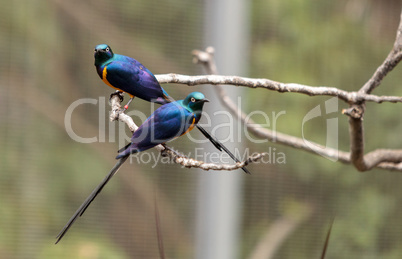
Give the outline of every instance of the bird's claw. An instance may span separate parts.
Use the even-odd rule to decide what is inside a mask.
[[[121,103],[122,102],[123,102],[124,99],[123,92],[119,91],[117,91],[115,92],[110,95],[109,102],[111,101],[111,100],[114,96],[118,96]]]

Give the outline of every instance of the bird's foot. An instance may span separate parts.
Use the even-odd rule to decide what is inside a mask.
[[[167,152],[169,151],[173,153],[175,156],[179,157],[188,158],[188,157],[181,153],[168,146],[165,144],[160,144],[165,148],[162,152],[162,156],[168,156]]]
[[[120,91],[117,91],[115,92],[110,95],[109,101],[109,103],[114,96],[118,96],[121,103],[122,101],[123,103],[124,97],[123,95],[124,93]]]

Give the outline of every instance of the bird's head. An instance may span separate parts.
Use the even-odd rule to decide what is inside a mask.
[[[113,53],[112,49],[108,45],[104,44],[100,44],[95,47],[94,54],[95,62],[95,66],[100,65],[105,62],[112,58],[114,54]]]
[[[188,108],[191,112],[197,113],[201,113],[203,106],[205,102],[209,102],[209,100],[205,98],[205,96],[200,92],[191,92],[183,101],[183,105]]]

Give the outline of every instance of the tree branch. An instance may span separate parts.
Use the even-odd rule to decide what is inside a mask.
[[[378,149],[364,156],[364,144],[362,119],[364,112],[364,101],[374,101],[380,103],[385,101],[394,102],[402,102],[402,97],[390,96],[380,96],[370,95],[363,92],[347,92],[336,88],[326,87],[314,87],[295,84],[285,84],[266,79],[255,79],[236,77],[210,75],[205,77],[200,76],[192,77],[172,74],[157,76],[161,81],[170,80],[175,83],[180,83],[190,85],[208,83],[216,84],[215,88],[222,103],[234,117],[239,118],[241,122],[245,125],[250,132],[259,137],[313,153],[345,163],[351,163],[360,171],[366,171],[376,167],[392,170],[397,170],[402,171],[402,150]],[[311,96],[318,95],[322,95],[335,96],[342,100],[352,104],[349,109],[342,111],[344,114],[349,116],[351,147],[351,152],[344,152],[323,146],[313,142],[306,143],[304,139],[299,138],[278,132],[274,132],[267,129],[263,128],[250,119],[246,120],[247,116],[226,94],[225,90],[219,84],[221,83],[225,84],[244,85],[254,88],[257,87],[262,87],[280,92],[294,92],[306,94]],[[214,60],[214,51],[212,47],[208,47],[205,51],[193,50],[193,58],[194,62],[202,64],[208,73],[216,74],[217,70]],[[387,69],[394,69],[390,65]]]
[[[355,102],[350,104],[350,108],[342,111],[345,114],[349,116],[350,149],[351,153],[350,158],[354,166],[360,171],[367,171],[384,162],[387,162],[387,167],[394,163],[394,170],[400,170],[402,166],[402,150],[377,149],[364,156],[364,135],[363,118],[365,110],[365,99],[361,102]],[[383,79],[402,59],[402,10],[401,12],[400,21],[396,35],[396,38],[392,50],[382,64],[377,69],[373,75],[361,88],[358,93],[371,93],[374,89],[380,85]]]
[[[372,92],[375,88],[379,86],[383,79],[389,72],[393,70],[402,59],[402,12],[401,10],[400,21],[397,31],[396,36],[393,48],[387,57],[381,65],[377,69],[373,75],[365,84],[359,91],[359,93],[364,93],[368,94]]]
[[[338,159],[344,163],[350,163],[349,153],[345,152],[341,152],[335,149],[327,148],[317,143],[311,142],[314,145],[308,145],[305,140],[286,134],[269,130],[262,127],[250,118],[247,118],[247,115],[227,96],[226,92],[222,86],[218,85],[215,88],[221,102],[235,118],[240,118],[240,122],[244,124],[249,132],[262,139],[266,139],[272,142],[277,142],[281,144],[324,156],[334,159]],[[214,59],[214,50],[212,47],[208,47],[205,52],[197,50],[193,51],[193,61],[197,63],[202,64],[207,72],[212,74],[217,73],[217,70]]]
[[[217,70],[213,55],[214,51],[211,46],[204,51],[197,50],[193,51],[194,62],[203,64],[209,75],[203,76],[191,76],[176,74],[155,75],[160,83],[177,83],[191,86],[203,84],[209,84],[214,85],[222,103],[232,115],[240,119],[250,132],[258,137],[313,153],[345,163],[351,163],[360,171],[366,171],[376,167],[385,169],[402,171],[402,150],[378,149],[364,155],[364,130],[362,120],[365,108],[365,102],[381,102],[402,103],[402,96],[379,96],[370,94],[375,88],[379,86],[385,76],[398,65],[402,58],[402,11],[401,14],[401,21],[399,25],[395,42],[393,48],[381,66],[379,66],[371,78],[363,85],[359,91],[347,91],[332,87],[321,86],[316,87],[292,83],[283,83],[267,79],[257,79],[235,76],[227,76],[217,75]],[[310,96],[333,96],[349,104],[349,108],[341,112],[349,117],[350,152],[345,152],[323,146],[319,144],[279,132],[275,132],[261,127],[246,115],[227,95],[224,89],[219,85],[231,85],[255,88],[262,88],[283,93],[290,92],[304,94]],[[260,154],[250,157],[245,161],[234,165],[222,165],[207,163],[188,158],[161,145],[157,145],[157,150],[171,157],[173,161],[187,167],[196,167],[206,170],[235,170],[262,158],[265,154]],[[111,120],[119,119],[127,124],[132,132],[138,128],[130,117],[124,114],[119,115],[120,105],[118,98],[113,98]]]
[[[221,164],[209,163],[189,158],[178,152],[173,150],[165,144],[160,144],[155,147],[162,155],[170,157],[173,162],[181,165],[188,168],[199,168],[206,171],[210,170],[214,170],[218,171],[221,170],[230,171],[234,170],[239,169],[251,163],[256,162],[262,159],[268,153],[257,153],[249,157],[244,161],[233,164]],[[121,112],[121,101],[118,96],[114,95],[110,101],[111,111],[109,117],[111,121],[119,120],[125,123],[129,128],[133,132],[139,128],[134,122],[131,117]]]
[[[380,96],[356,92],[350,92],[332,87],[320,86],[310,86],[294,83],[282,83],[267,79],[259,78],[258,79],[235,76],[211,75],[203,75],[191,76],[171,73],[169,74],[160,74],[156,76],[160,84],[171,83],[184,84],[191,86],[207,84],[214,85],[232,85],[253,88],[262,88],[283,93],[298,93],[310,96],[331,96],[336,97],[347,103],[353,103],[365,101],[380,103],[385,102],[398,103],[402,102],[402,96]]]
[[[394,170],[402,170],[402,150],[380,149],[375,150],[364,155],[364,133],[363,122],[362,118],[364,111],[364,105],[356,105],[342,112],[345,113],[350,113],[349,122],[350,146],[351,152],[350,156],[352,164],[360,171],[367,171],[379,165],[383,168],[390,169],[392,162],[394,165]],[[391,162],[385,164],[384,162]]]

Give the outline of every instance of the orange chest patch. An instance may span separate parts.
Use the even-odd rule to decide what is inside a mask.
[[[182,135],[184,135],[191,131],[195,126],[195,118],[193,118],[193,120],[190,126]]]
[[[102,72],[102,80],[104,83],[112,88],[122,92],[126,92],[112,85],[107,79],[107,67],[106,65]],[[127,93],[132,98],[135,96],[129,93]]]
[[[121,91],[121,90],[113,86],[107,79],[107,67],[106,65],[102,72],[102,81],[109,86],[117,90]]]

